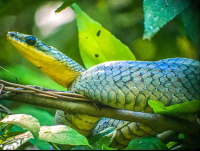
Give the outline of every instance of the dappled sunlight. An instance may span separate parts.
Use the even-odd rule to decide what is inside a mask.
[[[66,9],[59,13],[55,13],[55,11],[62,3],[58,2],[60,3],[53,3],[55,4],[50,3],[43,6],[38,9],[35,14],[35,20],[36,24],[38,27],[42,35],[43,36],[47,36],[49,34],[58,27],[62,25],[70,22],[74,20],[75,19],[75,15],[73,11],[70,7],[66,8]]]

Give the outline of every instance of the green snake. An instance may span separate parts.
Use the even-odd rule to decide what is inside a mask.
[[[162,102],[166,106],[182,103],[188,101],[196,100],[200,99],[200,62],[192,59],[182,58],[172,58],[155,61],[111,61],[102,63],[94,66],[87,70],[86,70],[76,62],[57,50],[57,49],[42,42],[33,36],[23,34],[16,32],[9,32],[7,38],[18,51],[22,55],[35,65],[48,76],[56,82],[74,92],[86,96],[94,101],[98,101],[106,105],[122,109],[133,111],[149,113],[153,112],[152,108],[148,105],[148,100],[154,100]],[[61,110],[57,110],[54,122],[55,125],[64,124],[76,129],[80,133],[87,137],[97,133],[106,128],[111,126],[118,127],[125,123],[126,121],[104,118],[102,119],[83,114],[71,114],[65,113]],[[128,125],[117,131],[115,138],[111,145],[117,148],[124,148],[133,138],[144,136],[154,136],[160,133],[150,127],[136,122],[130,122]]]

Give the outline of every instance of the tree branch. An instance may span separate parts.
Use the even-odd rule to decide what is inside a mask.
[[[105,117],[134,122],[138,122],[152,127],[152,128],[157,130],[155,131],[162,132],[168,130],[173,130],[181,133],[188,134],[196,134],[199,129],[198,125],[197,123],[193,123],[186,120],[181,119],[167,116],[159,114],[146,113],[123,110],[122,110],[108,106],[97,103],[96,105],[92,104],[95,102],[82,101],[76,100],[67,100],[63,98],[56,98],[49,95],[43,96],[34,93],[14,92],[10,92],[3,90],[0,99],[5,99],[13,101],[21,102],[34,105],[46,107],[56,109],[62,110],[68,113],[74,114],[75,113],[85,114],[96,117]]]

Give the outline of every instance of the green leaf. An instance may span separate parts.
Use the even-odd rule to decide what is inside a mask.
[[[4,123],[13,124],[17,125],[18,126],[31,132],[34,137],[38,138],[38,136],[40,129],[40,124],[37,119],[30,115],[22,114],[12,114],[14,115],[9,115],[7,116],[2,120],[0,122]]]
[[[169,21],[171,20],[185,9],[191,2],[191,0],[153,0],[155,1],[149,0],[145,0],[143,1],[144,19],[144,25],[145,31],[144,29],[143,39],[149,39],[155,35],[159,30],[161,28]]]
[[[179,133],[181,134],[178,135],[178,139],[184,139],[184,134]]]
[[[192,113],[198,111],[200,107],[200,100],[198,100],[188,101],[183,103],[171,105],[167,107],[165,107],[163,103],[159,102],[160,101],[149,100],[148,103],[153,109],[155,114],[170,114],[187,113]]]
[[[17,135],[24,133],[24,131],[18,131],[14,132],[10,132],[2,135],[0,135],[0,144],[1,144],[5,141]]]
[[[2,132],[4,130],[5,131],[4,134],[9,133],[7,132],[11,132],[10,131],[14,125],[12,124],[3,124],[1,125],[2,129]]]
[[[20,146],[28,141],[33,138],[33,136],[30,131],[27,131],[27,132],[16,135],[8,139],[2,143],[3,149],[4,150],[15,150]],[[13,133],[18,133],[16,132],[10,132]]]
[[[13,112],[13,113],[17,114],[21,113],[31,115],[37,118],[40,123],[41,126],[51,126],[53,122],[54,118],[53,116],[46,111],[41,109],[36,108],[32,106],[25,106],[27,107],[22,107],[16,108],[12,110]],[[41,140],[37,138],[33,138],[35,139],[31,139],[30,142],[36,146],[41,150],[48,150],[50,146],[46,141]],[[17,131],[21,130],[20,127],[13,127],[15,128],[11,130]],[[44,119],[45,117],[45,121]]]
[[[89,147],[89,144],[87,140],[84,136],[80,134],[75,130],[67,126],[63,125],[56,125],[54,126],[41,126],[39,134],[39,138],[48,142],[51,142],[59,144],[76,145],[88,145]]]
[[[173,142],[175,141],[171,142],[168,142],[166,145],[169,149],[173,147],[173,146],[177,144],[177,142]]]
[[[116,129],[115,127],[109,127],[100,132],[94,135],[89,138],[88,139],[89,143],[92,144],[103,138],[105,136],[109,134],[114,132]]]
[[[192,1],[193,3],[186,8],[181,14],[182,21],[184,25],[186,31],[188,35],[192,41],[194,45],[197,49],[198,52],[199,49],[199,40],[200,42],[199,37],[200,33],[199,32],[199,5],[196,3],[199,3],[199,1]]]
[[[108,61],[119,60],[136,60],[135,57],[127,46],[125,45],[118,39],[109,32],[109,31],[102,27],[102,25],[92,19],[84,12],[80,9],[78,5],[74,3],[74,4],[71,5],[72,9],[75,11],[76,15],[78,30],[79,44],[80,54],[82,58],[84,64],[87,69],[97,64]]]
[[[51,126],[54,120],[54,117],[48,112],[44,110],[36,108],[32,106],[28,106],[24,107],[19,107],[12,110],[14,112],[12,113],[19,114],[21,113],[31,115],[35,117],[39,122],[41,126]],[[46,118],[45,120],[43,119]]]
[[[164,143],[157,138],[155,137],[139,137],[137,138],[136,138],[132,140],[131,141],[129,144],[124,150],[168,150],[168,149]]]
[[[93,147],[93,150],[101,150],[103,145],[104,144],[108,146],[110,145],[114,138],[113,136],[116,131],[116,130],[110,133],[105,136],[104,136],[100,139],[94,143],[90,145]]]
[[[118,150],[116,148],[112,148],[107,146],[108,145],[103,144],[102,146],[102,150]]]
[[[76,2],[81,1],[79,0],[65,0],[65,2],[58,8],[57,8],[55,12],[58,13],[65,9],[67,7]]]
[[[108,146],[109,146],[113,139],[113,136],[115,132],[116,131],[114,127],[110,127],[104,130],[99,133],[96,134],[89,138],[88,137],[88,141],[91,146],[92,147],[86,146],[76,146],[71,149],[72,150],[100,150],[102,149],[102,145],[104,144]]]

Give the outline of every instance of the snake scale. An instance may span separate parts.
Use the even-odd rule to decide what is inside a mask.
[[[200,99],[200,62],[192,59],[182,58],[172,58],[155,61],[112,61],[99,64],[86,70],[77,63],[51,46],[45,44],[35,37],[15,32],[9,32],[7,36],[9,40],[18,51],[22,55],[34,64],[56,82],[61,85],[68,88],[68,90],[81,94],[88,97],[94,101],[98,101],[106,105],[122,109],[148,113],[154,112],[148,104],[148,100],[154,100],[162,102],[166,106],[182,103],[188,101]],[[75,129],[80,133],[88,137],[110,126],[118,127],[127,122],[126,121],[104,118],[103,119],[82,114],[71,114],[65,113],[58,109],[55,116],[54,124],[65,124]],[[123,148],[128,145],[131,139],[142,136],[154,136],[160,133],[148,126],[135,122],[131,122],[127,125],[117,131],[115,138],[111,145],[112,147]]]

